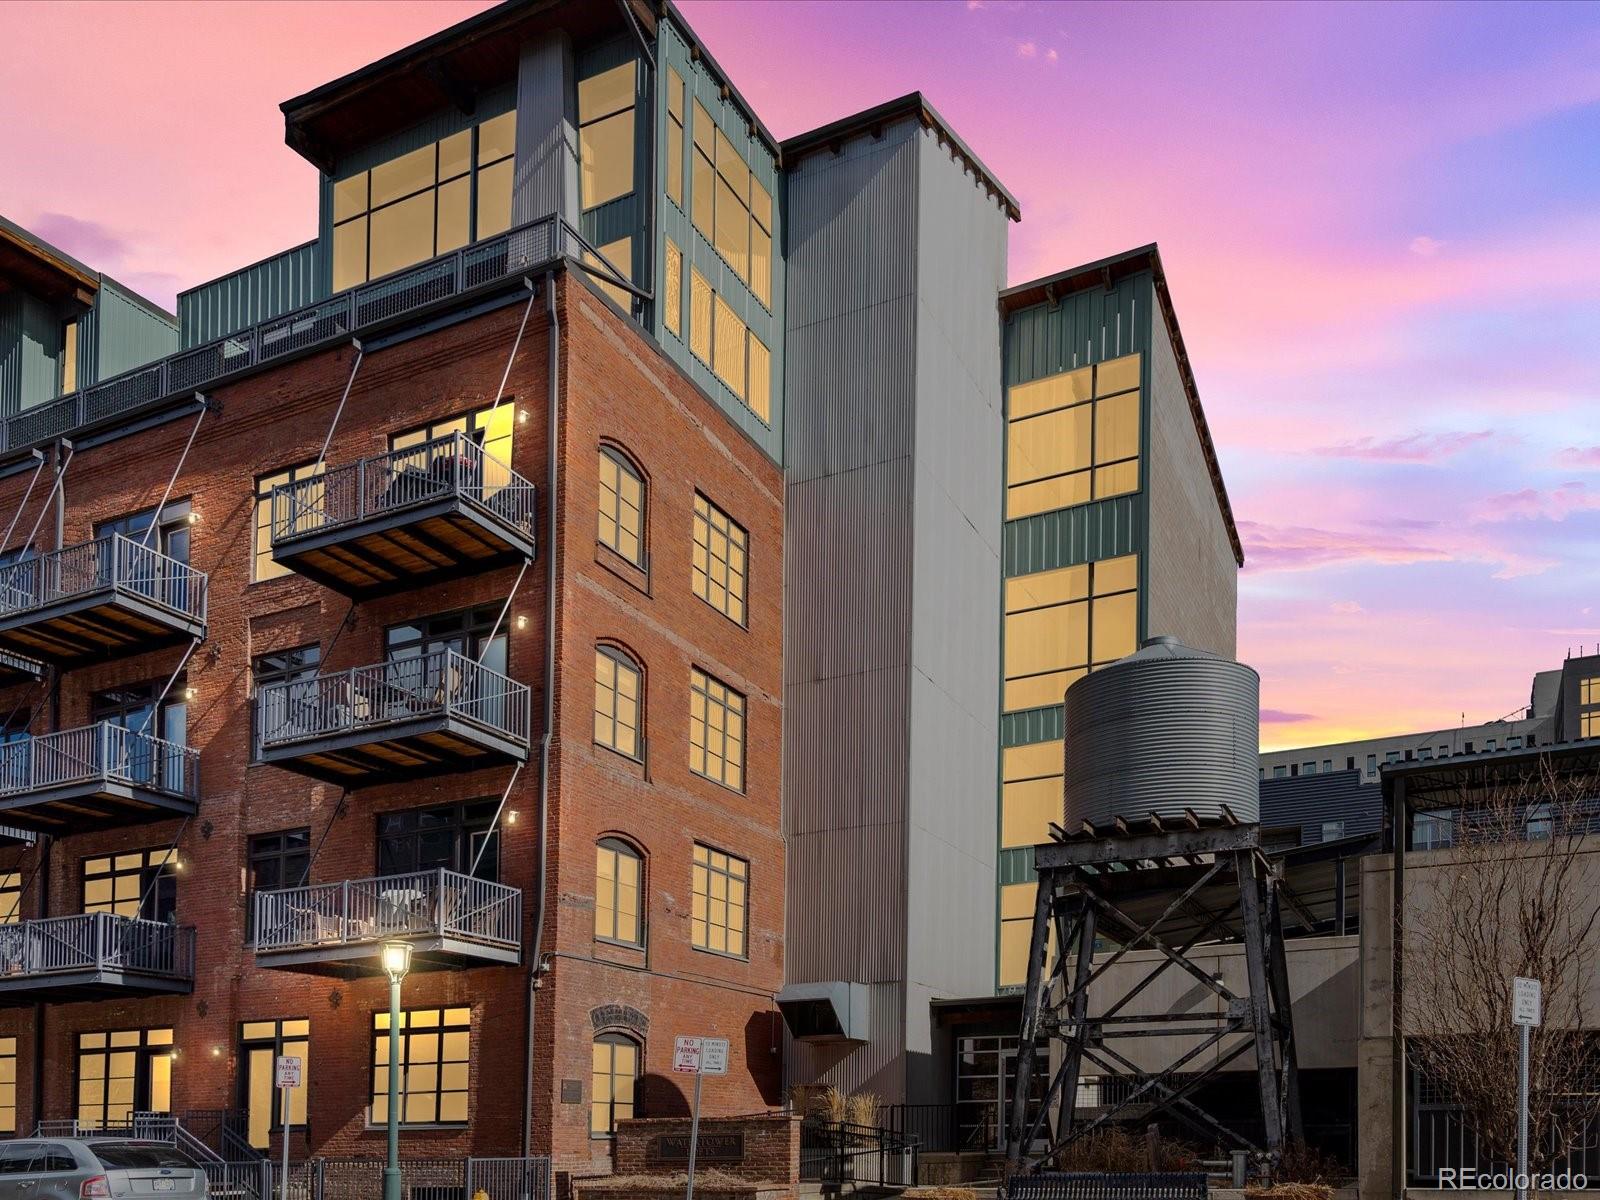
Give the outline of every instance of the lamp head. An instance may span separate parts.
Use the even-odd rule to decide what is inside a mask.
[[[385,972],[393,982],[399,983],[408,973],[413,949],[409,942],[394,941],[382,943],[380,954],[381,964]]]

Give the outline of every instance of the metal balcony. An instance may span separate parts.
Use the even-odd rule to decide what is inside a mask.
[[[195,928],[98,912],[0,925],[0,1006],[11,1007],[39,1002],[63,1002],[172,993],[189,993],[193,986],[195,962]]]
[[[88,726],[32,737],[0,745],[0,822],[25,829],[61,834],[191,815],[198,809],[198,750],[106,722]]]
[[[262,686],[256,698],[259,759],[322,780],[353,787],[526,761],[529,752],[530,689],[453,651],[442,650],[335,673]]]
[[[535,551],[536,488],[464,434],[456,433],[414,446],[333,468],[315,476],[275,487],[272,496],[272,543],[274,559],[283,566],[353,598],[362,599],[488,570],[532,557]]]
[[[205,635],[207,586],[205,574],[152,548],[116,533],[36,557],[26,558],[0,568],[0,650],[66,667],[150,651]]]
[[[43,664],[0,651],[0,687],[37,682],[42,676],[44,669]]]
[[[383,941],[402,940],[412,943],[414,967],[447,967],[519,963],[522,907],[520,889],[447,870],[433,870],[255,893],[254,917],[257,964],[336,974],[380,974],[379,949]]]

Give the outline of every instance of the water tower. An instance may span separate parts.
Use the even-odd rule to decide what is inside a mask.
[[[1071,1143],[1111,1124],[1163,1122],[1211,1144],[1278,1154],[1287,1138],[1300,1138],[1299,1088],[1277,886],[1261,842],[1258,820],[1258,676],[1245,665],[1157,636],[1131,655],[1076,681],[1065,694],[1065,807],[1052,841],[1034,848],[1038,883],[1008,1136],[1008,1167],[1049,1167]],[[1206,1111],[1197,1094],[1229,1066],[1252,1055],[1263,1120],[1260,1144]],[[1038,1074],[1049,1076],[1046,1100],[1034,1113],[1027,1102]],[[1086,1070],[1100,1079],[1094,1090],[1082,1086]],[[1047,1062],[1035,1046],[1041,1038],[1051,1047]]]

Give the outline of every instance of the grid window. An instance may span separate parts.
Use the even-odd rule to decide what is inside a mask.
[[[175,912],[177,851],[165,847],[82,860],[83,913],[105,912],[126,917],[162,921],[170,920]]]
[[[636,946],[643,945],[643,927],[641,901],[643,863],[638,851],[618,839],[604,839],[596,845],[596,861],[595,936],[602,940]]]
[[[4,1036],[0,1041],[0,1134],[12,1135],[16,1134],[17,1068],[17,1038]]]
[[[999,946],[999,986],[1004,987],[1020,987],[1026,983],[1028,954],[1031,943],[1031,932],[1037,893],[1037,882],[1002,885],[1000,898],[1001,916]],[[1053,963],[1055,955],[1055,931],[1053,921],[1049,927],[1046,957],[1046,970]]]
[[[380,814],[377,823],[377,863],[380,876],[394,876],[442,869],[493,881],[499,878],[499,836],[493,820],[499,803],[490,799],[418,809],[405,809]]]
[[[252,750],[259,751],[262,731],[270,731],[275,737],[282,731],[314,728],[317,720],[318,688],[314,682],[320,663],[320,647],[315,644],[257,657],[253,663],[253,674],[258,702],[250,708],[253,727]],[[270,690],[263,696],[262,689],[281,683],[298,684],[292,687]]]
[[[399,1123],[405,1125],[462,1124],[468,1120],[471,1014],[470,1008],[408,1009],[400,1013],[399,1046]],[[373,1080],[370,1121],[376,1126],[388,1123],[389,1012],[373,1013]]]
[[[742,282],[746,283],[760,302],[770,308],[773,208],[770,193],[755,177],[741,149],[715,122],[705,107],[697,100],[693,106],[692,218],[696,227]],[[669,119],[669,154],[671,147],[671,123]],[[671,101],[671,83],[669,79],[669,106]]]
[[[1008,394],[1007,515],[1008,520],[1135,491],[1139,488],[1140,397],[1140,355],[1133,354],[1091,367],[1083,367],[1011,387]]]
[[[333,290],[338,291],[410,266],[509,228],[513,157],[515,148],[515,111],[493,118],[338,181],[333,184]]]
[[[592,1050],[591,1105],[591,1137],[608,1137],[614,1133],[618,1121],[634,1117],[636,1112],[636,1095],[640,1056],[638,1044],[623,1034],[602,1034],[594,1040]]]
[[[635,759],[640,758],[641,672],[636,663],[621,652],[601,646],[595,653],[595,691],[594,740],[600,745]]]
[[[72,319],[62,323],[62,348],[60,362],[60,395],[65,395],[75,392],[78,387],[78,320]]]
[[[692,667],[690,679],[690,767],[694,772],[737,791],[743,791],[745,697],[714,678]]]
[[[129,1121],[135,1111],[166,1113],[171,1111],[172,1074],[175,1057],[171,1027],[82,1033],[77,1038],[77,1120],[89,1128],[101,1128]]]
[[[1580,680],[1579,689],[1579,702],[1581,707],[1600,706],[1600,677],[1588,677]]]
[[[691,350],[741,402],[766,423],[771,421],[771,358],[769,349],[747,327],[734,308],[714,290],[698,269],[691,267],[689,344]]]
[[[696,494],[694,510],[691,583],[694,594],[737,623],[743,625],[745,617],[747,562],[747,535],[745,530],[703,496]]]
[[[296,829],[255,835],[250,838],[248,845],[248,883],[251,893],[301,887],[307,882],[311,857],[311,837],[309,828]],[[251,927],[249,933],[254,934],[255,906],[253,902],[247,909],[247,921]]]
[[[272,1132],[283,1128],[282,1090],[275,1086],[275,1060],[279,1055],[300,1058],[302,1067],[302,1084],[289,1090],[288,1114],[290,1126],[305,1128],[309,1085],[309,1019],[247,1021],[241,1025],[240,1056],[244,1071],[243,1091],[245,1100],[247,1135],[251,1146],[259,1150],[268,1150]]]
[[[634,117],[637,68],[632,60],[578,82],[581,203],[584,209],[589,210],[631,193],[634,189]]]
[[[1579,739],[1587,739],[1600,737],[1600,711],[1580,713],[1579,728]]]
[[[0,924],[14,924],[21,920],[20,912],[23,890],[23,877],[19,871],[0,873]]]
[[[639,567],[644,565],[644,483],[632,465],[617,452],[602,448],[598,455],[599,492],[598,505],[598,541]]]
[[[1131,653],[1137,646],[1137,556],[1128,556],[1014,577],[1006,581],[1004,708],[1009,712],[1061,704],[1068,686],[1089,671]]]
[[[489,502],[512,482],[513,431],[516,421],[515,404],[503,402],[497,405],[489,405],[450,418],[438,420],[392,435],[389,440],[391,455],[389,470],[398,475],[410,471],[419,471],[432,476],[436,474],[441,455],[448,451],[437,442],[454,434],[462,434],[482,449],[481,481],[484,501]],[[397,454],[408,449],[416,449],[416,455]]]
[[[1009,747],[1002,751],[1002,800],[1001,845],[1007,848],[1039,845],[1050,840],[1050,822],[1063,820],[1064,742],[1057,740]]]
[[[667,100],[668,116],[666,164],[666,189],[668,198],[681,208],[683,203],[685,131],[685,86],[683,78],[675,69],[667,67]]]
[[[313,462],[298,465],[289,469],[260,477],[256,481],[255,506],[255,536],[252,580],[258,582],[290,575],[292,570],[275,562],[272,551],[273,502],[272,489],[277,486],[300,481],[322,472],[317,464]],[[320,520],[321,485],[290,493],[296,504],[296,527],[311,528]],[[286,521],[292,510],[285,508]]]
[[[682,327],[682,250],[670,239],[666,240],[665,274],[662,299],[664,328],[671,333],[681,337]]]
[[[694,948],[735,957],[745,957],[747,953],[748,863],[744,860],[697,843],[693,850],[692,879],[691,942]]]

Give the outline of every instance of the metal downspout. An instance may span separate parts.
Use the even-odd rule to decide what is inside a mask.
[[[546,616],[544,659],[544,727],[541,740],[540,757],[536,909],[528,968],[528,986],[522,1143],[523,1158],[531,1156],[532,1146],[533,1075],[537,995],[542,979],[542,940],[546,909],[550,762],[555,710],[555,653],[558,528],[560,398],[559,394],[560,325],[555,296],[555,272],[546,274],[546,305],[549,324],[548,363],[547,489]]]

